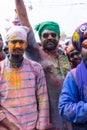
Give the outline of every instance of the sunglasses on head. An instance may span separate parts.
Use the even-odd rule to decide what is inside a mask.
[[[43,38],[48,38],[49,36],[49,35],[54,38],[58,35],[55,33],[45,33],[41,36],[43,36]]]
[[[85,42],[83,42],[82,47],[86,49],[87,49],[87,41]]]

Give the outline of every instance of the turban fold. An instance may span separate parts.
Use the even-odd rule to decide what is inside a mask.
[[[42,33],[44,30],[48,30],[53,31],[60,36],[60,29],[59,25],[55,22],[51,21],[45,21],[47,22],[43,22],[35,26],[35,30],[39,32],[38,33],[39,37],[41,37]]]
[[[79,26],[77,28],[74,32],[72,38],[72,43],[75,48],[79,51],[81,51],[82,47],[82,45],[83,41],[87,39],[87,23],[84,23]]]
[[[7,33],[6,39],[7,41],[18,40],[25,40],[26,42],[27,38],[27,33],[29,32],[29,28],[25,26],[14,26],[10,28]]]

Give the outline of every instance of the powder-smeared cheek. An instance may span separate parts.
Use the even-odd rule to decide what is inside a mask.
[[[10,43],[8,45],[10,51],[12,51],[14,47],[14,45]]]
[[[26,44],[24,44],[20,47],[24,50],[26,49]]]

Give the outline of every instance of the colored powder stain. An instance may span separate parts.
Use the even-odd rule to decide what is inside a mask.
[[[15,90],[20,89],[21,89],[21,78],[20,73],[16,72],[17,71],[13,71],[9,73],[8,74],[5,70],[4,72],[4,76],[7,81],[11,81],[10,82],[9,88],[10,86],[12,91],[11,90],[12,94]],[[14,88],[12,90],[12,87],[16,87]]]
[[[13,44],[9,42],[9,44],[8,45],[10,50],[12,51],[14,46]]]
[[[9,80],[9,76],[7,72],[5,70],[4,72],[4,76],[7,81]]]
[[[11,84],[16,86],[17,88],[21,85],[19,85],[21,82],[21,78],[20,73],[15,72],[11,72],[10,74]]]
[[[11,72],[9,75],[11,80],[10,85],[11,86],[15,87],[15,88],[11,90],[10,95],[11,96],[12,95],[13,96],[15,92],[17,94],[17,98],[20,99],[22,97],[21,90],[21,80],[22,82],[20,73],[15,72]],[[14,106],[14,102],[12,102],[8,105],[11,107]],[[20,101],[19,99],[18,101]]]
[[[79,33],[77,32],[75,32],[73,36],[73,41],[75,42],[79,42],[80,36],[79,38]]]

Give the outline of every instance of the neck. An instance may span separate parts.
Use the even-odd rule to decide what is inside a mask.
[[[58,57],[58,48],[54,49],[56,50],[50,50],[52,51],[44,50],[48,53],[50,53],[56,57]]]

